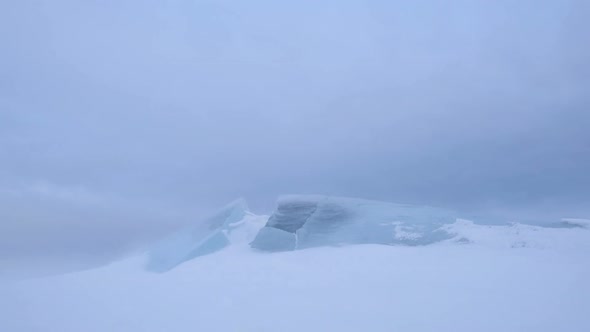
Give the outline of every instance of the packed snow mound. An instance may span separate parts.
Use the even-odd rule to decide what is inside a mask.
[[[563,218],[562,220],[562,224],[566,225],[567,227],[571,227],[586,228],[590,229],[590,220],[586,219],[568,218]]]
[[[188,260],[215,252],[224,248],[231,243],[247,241],[251,240],[267,218],[255,216],[248,212],[247,204],[243,199],[239,199],[229,204],[214,215],[188,228],[179,231],[160,242],[148,252],[146,269],[153,272],[165,272]]]
[[[483,247],[500,249],[515,248],[552,249],[559,250],[577,250],[590,251],[590,232],[577,226],[571,227],[545,227],[537,225],[530,225],[518,223],[514,223],[506,225],[480,225],[468,220],[459,219],[455,223],[442,226],[440,230],[446,232],[453,237],[445,242],[456,244],[468,244]]]
[[[258,234],[251,244],[253,248],[269,251],[286,251],[321,246],[335,246],[351,244],[426,245],[450,238],[454,236],[440,229],[442,226],[457,221],[455,213],[443,209],[349,198],[321,196],[284,196],[278,199],[278,206],[266,225]]]

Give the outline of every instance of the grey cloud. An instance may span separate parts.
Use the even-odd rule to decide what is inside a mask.
[[[236,197],[244,196],[257,211],[269,211],[278,193],[313,193],[358,196],[471,210],[496,208],[545,209],[588,213],[590,154],[590,75],[587,19],[590,9],[585,1],[368,1],[134,1],[36,1],[5,2],[0,7],[0,181],[4,188],[25,188],[46,182],[57,188],[81,188],[91,196],[108,197],[105,204],[73,203],[61,196],[44,205],[33,199],[40,193],[29,193],[7,199],[1,221],[21,237],[42,223],[58,238],[64,228],[80,230],[60,237],[67,240],[82,234],[84,243],[89,229],[101,234],[94,244],[65,246],[98,250],[118,232],[112,227],[126,227],[115,247],[132,238],[170,229]],[[142,202],[159,202],[161,214],[142,211]],[[36,207],[41,213],[27,215],[16,222],[13,217]],[[85,206],[82,213],[69,211],[70,204]],[[80,225],[81,217],[93,220]]]

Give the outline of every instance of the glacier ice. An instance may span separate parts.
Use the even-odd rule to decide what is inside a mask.
[[[186,261],[196,257],[212,253],[221,249],[230,244],[230,234],[232,229],[242,220],[246,217],[248,208],[246,202],[242,199],[238,199],[228,205],[211,217],[187,229],[182,230],[170,236],[159,243],[148,252],[146,269],[153,272],[165,272]]]
[[[259,232],[256,236],[255,240],[251,244],[252,248],[261,249],[269,251],[289,251],[297,249],[297,236],[295,232],[290,232],[277,228],[273,227],[265,226]]]
[[[322,246],[339,246],[353,244],[376,244],[417,246],[442,242],[453,243],[466,243],[499,246],[510,244],[510,248],[554,246],[550,237],[538,238],[544,227],[515,223],[503,225],[481,225],[459,218],[455,212],[433,207],[390,203],[342,197],[292,195],[280,197],[276,209],[270,218],[249,214],[245,200],[236,200],[212,217],[170,236],[149,251],[146,269],[155,272],[165,272],[186,261],[221,250],[231,244],[238,244],[269,252],[289,251]],[[590,221],[582,219],[563,219],[560,228],[589,228]],[[562,235],[569,236],[567,232]]]
[[[441,226],[455,222],[457,218],[453,212],[438,208],[400,204],[349,198],[322,196],[300,196],[292,195],[279,198],[276,210],[251,244],[253,248],[269,251],[282,251],[329,245],[333,246],[351,244],[425,245],[451,238],[453,235],[441,230]]]

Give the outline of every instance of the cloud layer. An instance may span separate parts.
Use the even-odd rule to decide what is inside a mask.
[[[99,248],[123,226],[126,240],[149,229],[167,229],[211,208],[243,195],[259,211],[271,210],[275,196],[282,193],[318,193],[437,205],[460,209],[545,207],[549,210],[583,211],[590,197],[590,76],[587,17],[590,7],[585,1],[390,1],[189,1],[16,1],[0,4],[0,180],[4,205],[1,223],[12,231],[1,234],[14,240],[43,226],[57,234],[74,224],[80,229],[63,238],[97,233],[97,243],[86,247]],[[72,200],[85,200],[82,215],[67,208]],[[160,212],[149,218],[141,206],[156,204]],[[51,196],[54,203],[41,204],[37,196]]]

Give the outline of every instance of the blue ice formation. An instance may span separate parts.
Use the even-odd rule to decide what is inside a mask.
[[[165,272],[188,260],[215,252],[229,245],[228,232],[231,225],[242,220],[246,216],[248,208],[246,202],[242,199],[238,199],[228,205],[211,217],[187,229],[184,229],[170,236],[162,241],[148,252],[146,269],[153,272]]]
[[[454,223],[457,217],[453,212],[437,208],[383,202],[349,198],[321,196],[285,196],[278,199],[278,207],[253,241],[251,247],[267,251],[286,251],[321,246],[337,246],[351,244],[423,245],[429,244],[452,238],[454,236],[440,229],[442,225]]]

